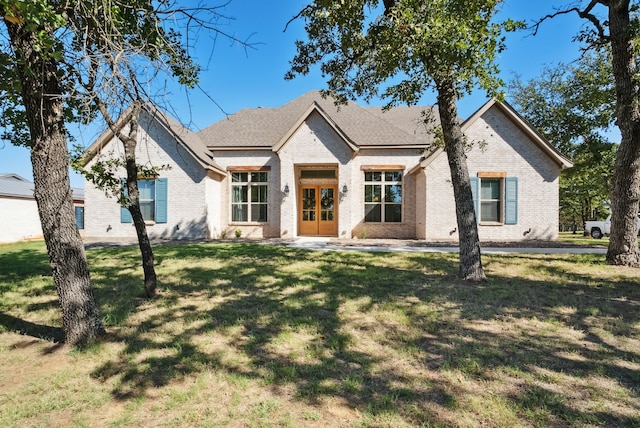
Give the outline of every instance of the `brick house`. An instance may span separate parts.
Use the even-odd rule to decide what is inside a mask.
[[[43,239],[43,234],[36,201],[34,195],[34,183],[16,174],[3,172],[0,176],[0,216],[5,226],[0,228],[0,243],[14,242],[31,239]],[[72,188],[72,193],[77,225],[82,235],[84,226],[84,189]]]
[[[433,136],[423,124],[425,111],[437,119],[437,113],[429,107],[396,107],[384,113],[379,107],[365,107],[352,103],[336,108],[331,99],[323,99],[318,91],[312,91],[278,108],[245,109],[198,132],[192,132],[161,111],[147,106],[141,117],[137,158],[139,164],[168,165],[155,180],[140,180],[141,202],[151,238],[197,238],[214,239],[232,235],[239,229],[244,237],[271,237],[326,236],[342,238],[414,238],[432,240],[457,240],[457,228],[453,194],[446,154],[433,143]],[[461,124],[471,146],[467,161],[472,184],[481,240],[556,239],[558,229],[558,179],[561,170],[572,165],[506,103],[491,100]],[[136,237],[129,212],[87,181],[85,188],[85,235],[95,237]],[[122,146],[110,132],[106,132],[87,149],[86,168],[100,158],[121,156]],[[127,127],[127,114],[120,119],[120,126]]]

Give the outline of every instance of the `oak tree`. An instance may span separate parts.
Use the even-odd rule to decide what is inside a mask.
[[[8,114],[3,119],[9,130],[12,141],[29,147],[34,179],[34,192],[54,280],[62,312],[62,323],[66,343],[73,345],[83,344],[102,335],[104,330],[97,304],[95,300],[83,243],[76,226],[69,177],[69,162],[65,121],[64,96],[66,92],[59,41],[55,34],[65,23],[64,16],[46,1],[21,2],[1,0],[0,11],[4,19],[8,41],[0,47],[3,81],[1,90],[4,107]]]
[[[449,164],[455,198],[460,250],[460,276],[467,280],[483,280],[485,276],[482,265],[476,218],[465,152],[465,139],[458,119],[457,100],[479,86],[491,95],[499,96],[500,81],[495,60],[497,54],[504,48],[502,31],[515,29],[518,25],[511,21],[499,23],[494,20],[500,0],[357,0],[349,1],[315,0],[298,14],[306,23],[307,41],[298,41],[296,54],[287,77],[308,73],[312,64],[321,63],[321,71],[327,78],[328,88],[341,102],[359,97],[369,100],[377,96],[387,100],[387,108],[404,103],[412,105],[417,103],[422,95],[432,90],[436,91],[442,137]]]
[[[140,169],[135,163],[136,115],[140,105],[153,102],[156,94],[163,86],[158,77],[166,74],[188,88],[197,85],[199,68],[188,53],[199,32],[236,39],[219,31],[217,24],[221,16],[216,6],[183,4],[173,0],[79,0],[75,1],[39,0],[0,0],[0,12],[5,20],[6,36],[0,44],[0,105],[4,111],[0,123],[6,128],[3,136],[14,143],[26,145],[31,151],[36,199],[62,311],[66,342],[72,345],[85,343],[102,334],[104,330],[94,296],[83,245],[75,224],[68,173],[69,157],[65,121],[89,122],[100,116],[125,146],[128,196],[127,201],[134,217],[138,216],[137,228],[144,261],[145,288],[149,296],[156,290],[152,254],[141,215],[136,215],[138,174]],[[128,128],[118,126],[117,119],[128,105],[135,112]],[[103,180],[108,183],[113,177],[113,171],[104,170]]]
[[[590,46],[608,45],[611,50],[611,60],[616,102],[616,124],[620,131],[621,139],[616,155],[611,194],[611,234],[606,259],[609,264],[640,267],[640,254],[637,237],[638,231],[637,223],[640,205],[640,86],[637,67],[640,20],[638,14],[640,3],[636,0],[587,0],[573,3],[570,7],[562,8],[540,19],[535,26],[537,32],[542,22],[562,14],[576,13],[591,25],[576,37]]]
[[[615,120],[615,96],[609,49],[599,49],[584,54],[574,62],[546,67],[540,75],[526,82],[516,78],[509,83],[509,97],[522,115],[527,119],[560,151],[574,161],[574,167],[562,171],[560,178],[560,223],[566,225],[576,224],[607,215],[610,203],[610,188],[614,167],[616,144],[610,140],[610,132]]]

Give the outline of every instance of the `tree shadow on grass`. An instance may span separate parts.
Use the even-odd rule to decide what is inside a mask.
[[[57,343],[62,343],[64,340],[64,333],[62,328],[44,325],[35,323],[15,317],[11,315],[0,312],[0,326],[1,326],[8,331],[13,331],[25,335]]]
[[[92,376],[102,380],[118,378],[112,395],[120,400],[143,396],[148,388],[167,385],[174,380],[209,369],[221,370],[231,375],[258,380],[277,390],[283,385],[295,385],[299,399],[314,403],[323,397],[342,396],[353,406],[375,412],[397,412],[397,400],[416,402],[424,399],[445,404],[451,400],[450,394],[438,386],[417,392],[403,385],[413,380],[393,370],[388,356],[358,348],[351,333],[345,330],[340,311],[345,302],[361,300],[362,312],[386,304],[399,296],[412,294],[417,284],[435,282],[444,275],[443,270],[456,271],[457,266],[454,260],[440,260],[434,274],[417,274],[410,269],[390,268],[381,263],[381,255],[309,252],[281,247],[226,245],[156,249],[159,267],[175,257],[198,260],[211,260],[211,269],[196,263],[171,274],[171,283],[162,284],[167,290],[157,304],[162,311],[142,321],[133,329],[124,329],[113,338],[126,344],[121,356],[96,370]],[[304,355],[291,355],[276,344],[289,334],[309,337]],[[210,334],[227,335],[228,341],[223,351],[202,348],[200,340]],[[184,326],[176,337],[157,333],[176,322]],[[189,303],[189,297],[219,302],[205,309]],[[103,277],[109,278],[106,289],[122,281],[119,270]],[[297,269],[294,263],[311,264],[309,269]],[[389,367],[379,369],[381,363]]]
[[[22,305],[13,296],[20,296],[27,299],[42,296],[56,296],[55,286],[52,279],[42,281],[43,277],[51,277],[51,270],[44,243],[30,243],[16,244],[18,250],[0,253],[0,311],[0,327],[8,331],[13,331],[25,335],[58,343],[63,342],[64,336],[62,328],[42,324],[17,317],[9,312]],[[57,297],[45,301],[25,304],[23,310],[27,312],[36,312],[58,307]],[[40,283],[37,287],[31,283],[27,286],[23,283],[34,280]]]
[[[526,261],[550,272],[554,281],[534,281],[518,277],[492,276],[490,284],[470,285],[456,280],[458,265],[455,255],[421,254],[399,255],[340,252],[315,252],[254,245],[187,245],[155,249],[159,270],[166,269],[163,295],[153,303],[137,302],[129,287],[133,282],[139,288],[140,277],[132,278],[131,269],[137,266],[137,255],[115,250],[120,265],[91,268],[99,278],[100,301],[110,298],[109,307],[123,329],[115,329],[113,339],[126,345],[120,354],[92,372],[95,379],[114,381],[113,397],[124,400],[144,396],[148,390],[211,370],[259,382],[277,394],[283,386],[294,389],[297,399],[312,405],[328,397],[341,397],[349,406],[375,416],[391,414],[408,424],[451,423],[443,414],[469,411],[470,384],[487,385],[502,377],[519,386],[497,393],[512,404],[515,417],[549,426],[592,424],[637,425],[640,419],[608,408],[595,410],[573,406],[574,392],[562,389],[574,387],[586,395],[594,386],[580,383],[583,378],[602,377],[623,388],[625,399],[609,388],[590,392],[607,401],[637,410],[640,355],[610,339],[628,336],[637,339],[640,316],[632,281],[605,281],[595,288],[590,277],[549,267],[549,259],[533,257]],[[624,322],[607,326],[603,320],[616,320],[623,313]],[[186,261],[176,269],[172,269],[175,260]]]
[[[631,427],[640,425],[640,349],[633,344],[640,342],[640,301],[637,282],[629,279],[599,279],[580,273],[580,268],[573,265],[568,269],[560,267],[552,257],[508,256],[515,265],[526,258],[532,270],[547,273],[553,280],[543,281],[493,275],[487,285],[458,284],[446,298],[460,309],[459,322],[454,326],[446,326],[433,338],[415,344],[441,356],[431,368],[457,370],[474,379],[490,381],[499,373],[517,373],[512,379],[519,384],[523,378],[531,379],[517,391],[505,394],[511,402],[517,404],[523,413],[533,415],[547,426],[561,426],[587,424]],[[592,394],[608,402],[607,409],[580,409],[571,402]],[[621,402],[633,416],[617,411],[616,407]],[[599,263],[597,258],[591,257],[590,263]],[[626,399],[620,398],[620,391],[625,391]]]

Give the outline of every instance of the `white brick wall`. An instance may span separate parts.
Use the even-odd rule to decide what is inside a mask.
[[[152,238],[205,238],[209,236],[207,220],[207,201],[205,194],[209,179],[204,170],[183,147],[178,144],[169,133],[144,113],[140,120],[136,158],[138,163],[156,166],[163,165],[171,165],[170,169],[160,171],[160,177],[168,178],[168,210],[167,223],[158,223],[147,226],[147,233]],[[85,236],[107,238],[136,237],[135,229],[132,223],[120,223],[120,207],[116,199],[106,197],[103,191],[96,189],[93,184],[85,180]],[[100,157],[122,156],[123,148],[121,142],[113,140],[103,148]],[[118,173],[121,178],[127,176],[123,168]]]
[[[223,235],[229,238],[235,236],[235,231],[240,229],[242,237],[256,238],[280,236],[280,206],[282,202],[282,195],[279,175],[279,164],[276,154],[269,150],[260,150],[258,151],[213,151],[214,158],[217,164],[225,170],[230,167],[260,167],[269,166],[271,169],[268,176],[268,202],[267,223],[235,223],[231,221],[231,177],[230,173],[218,184],[217,189],[220,193],[219,202],[210,206],[210,211],[216,211],[219,218],[219,232],[213,234],[216,239]]]
[[[426,239],[427,235],[426,225],[427,207],[426,175],[421,169],[419,172],[414,174],[416,185],[416,200],[415,204],[416,208],[416,239]]]
[[[352,162],[353,177],[350,195],[353,212],[351,219],[353,237],[380,238],[416,238],[416,176],[407,173],[418,163],[422,154],[416,149],[362,149]],[[392,165],[403,165],[405,168],[403,172],[403,210],[401,223],[364,223],[365,212],[364,207],[364,173],[361,169],[362,166],[374,166]]]
[[[141,120],[137,158],[139,163],[154,165],[170,164],[172,168],[161,172],[161,177],[168,177],[168,223],[150,225],[147,229],[152,238],[206,238],[233,237],[238,228],[244,237],[298,237],[296,165],[332,165],[338,167],[338,236],[342,238],[416,238],[434,240],[456,240],[458,235],[453,194],[447,160],[444,152],[423,170],[411,175],[407,173],[419,162],[421,154],[415,149],[362,149],[356,154],[318,113],[312,113],[276,154],[272,150],[214,151],[214,159],[223,169],[242,166],[269,166],[268,223],[231,223],[230,175],[222,179],[204,170],[165,130],[147,118]],[[477,143],[468,155],[468,166],[471,177],[480,172],[504,172],[510,177],[518,177],[518,224],[494,226],[479,225],[480,240],[556,239],[558,226],[558,167],[494,106],[466,130],[467,136],[475,142],[484,141],[487,145],[482,150]],[[364,223],[364,174],[360,167],[372,165],[404,165],[403,200],[403,223],[387,224]],[[115,199],[108,198],[90,183],[85,184],[85,235],[93,237],[135,237],[134,225],[120,223],[120,208]],[[112,141],[102,150],[102,156],[122,155],[122,144]],[[286,184],[290,190],[287,196],[283,191]],[[349,192],[341,194],[345,184]]]
[[[287,183],[290,189],[289,195],[282,200],[282,208],[281,229],[284,237],[297,236],[297,222],[296,195],[298,195],[298,188],[295,175],[295,165],[311,164],[316,165],[338,165],[338,192],[346,184],[349,190],[345,196],[338,199],[338,236],[344,238],[351,238],[351,229],[352,171],[350,164],[353,155],[353,151],[326,121],[317,113],[313,113],[309,117],[291,137],[278,153],[280,159],[282,188]]]
[[[477,176],[477,172],[506,172],[508,177],[518,177],[518,221],[516,225],[503,225],[497,226],[479,225],[480,241],[542,239],[549,240],[557,238],[558,224],[558,177],[560,170],[539,147],[535,145],[495,107],[492,107],[466,131],[466,135],[475,143],[473,148],[468,154],[467,163],[471,177]],[[455,205],[446,154],[443,153],[426,168],[427,184],[427,240],[457,239],[457,225],[455,215]],[[485,142],[486,146],[482,149],[479,142]]]

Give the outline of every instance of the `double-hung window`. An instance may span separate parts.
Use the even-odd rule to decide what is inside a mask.
[[[155,180],[138,180],[139,200],[140,209],[142,213],[143,217],[145,221],[155,221],[155,215],[156,185]]]
[[[268,172],[264,171],[249,172],[237,171],[231,173],[231,200],[232,222],[267,222],[268,192]]]
[[[167,223],[167,178],[146,178],[137,180],[139,196],[139,204],[142,215],[145,222],[156,223]],[[131,215],[126,207],[121,207],[121,222],[128,223],[132,221]],[[126,180],[121,178],[123,193],[127,194]]]
[[[365,222],[372,222],[395,223],[402,222],[402,203],[403,199],[402,188],[402,183],[403,175],[402,171],[364,171],[365,187],[364,203],[365,207]]]
[[[490,225],[517,224],[518,210],[518,179],[515,177],[507,177],[505,172],[479,172],[477,177],[471,177],[470,179],[476,212],[477,221],[482,224]]]
[[[480,222],[501,222],[502,204],[502,179],[481,179],[480,184]]]

